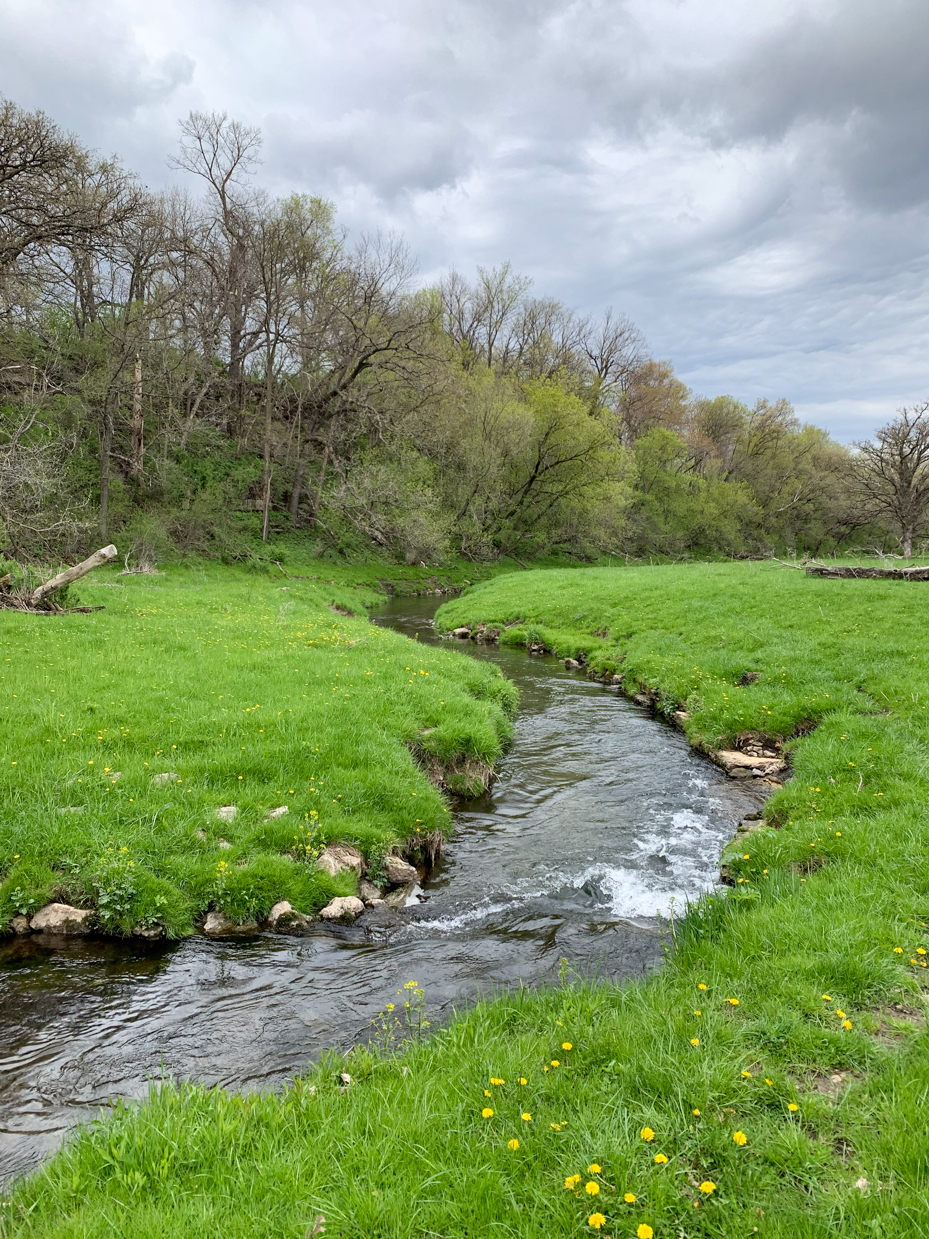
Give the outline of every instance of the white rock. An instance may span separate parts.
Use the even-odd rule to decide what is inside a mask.
[[[382,900],[382,893],[379,887],[363,878],[359,883],[358,890],[358,896],[362,899],[364,903],[369,905],[374,902]]]
[[[30,934],[30,924],[29,919],[25,916],[20,914],[13,917],[10,922],[9,927],[13,933],[19,936]]]
[[[270,810],[266,815],[266,820],[271,821],[289,813],[289,805],[284,805]]]
[[[333,921],[338,920],[353,920],[365,910],[362,900],[352,896],[334,898],[319,912],[320,919]]]
[[[411,882],[391,890],[385,897],[385,901],[389,907],[396,909],[405,907],[408,899],[412,896],[417,887],[416,882]]]
[[[165,927],[159,923],[146,926],[135,926],[132,930],[132,936],[145,940],[154,941],[163,937],[165,933]]]
[[[203,927],[203,932],[208,936],[230,936],[249,935],[257,933],[258,927],[254,921],[242,923],[236,923],[219,911],[212,911],[207,914]]]
[[[221,836],[217,841],[217,847],[224,850],[232,847],[231,843]]]
[[[316,862],[319,868],[333,876],[340,872],[348,870],[355,872],[359,877],[363,874],[366,864],[363,854],[357,849],[345,843],[328,844]]]
[[[236,818],[238,811],[237,806],[233,805],[228,805],[217,808],[216,813],[217,819],[226,822],[231,822]]]
[[[166,785],[174,782],[179,781],[179,776],[174,772],[164,772],[152,776],[152,784],[158,786]]]
[[[385,874],[391,885],[398,886],[418,881],[418,875],[416,868],[400,857],[393,854],[389,854],[384,857],[383,866]]]
[[[284,932],[305,928],[311,924],[312,918],[295,910],[288,901],[283,900],[273,906],[268,915],[268,924],[271,929],[280,932]]]
[[[572,658],[565,658],[563,662],[566,669],[571,670],[579,669],[581,665],[579,661]]]
[[[92,909],[80,909],[61,903],[50,903],[37,911],[32,919],[31,926],[32,931],[66,935],[78,935],[90,933],[90,923],[95,915]]]
[[[459,639],[466,639],[470,637],[470,628],[462,626],[453,630],[451,635]]]

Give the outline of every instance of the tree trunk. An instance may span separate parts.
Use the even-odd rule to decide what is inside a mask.
[[[325,445],[316,494],[312,503],[310,515],[308,523],[309,528],[315,527],[319,505],[320,505],[322,493],[325,481],[332,431],[332,427],[330,423],[330,431]]]
[[[144,427],[142,405],[142,362],[141,355],[137,353],[135,357],[134,370],[134,383],[131,420],[131,473],[140,483],[143,475]]]
[[[267,543],[269,536],[269,523],[271,496],[271,415],[273,392],[273,360],[269,350],[267,362],[265,401],[264,440],[263,512],[262,529],[262,542]]]
[[[117,555],[117,549],[115,545],[109,545],[99,550],[83,562],[57,575],[37,588],[30,597],[31,606],[37,606],[45,600],[49,595],[79,579],[96,568],[115,559]]]
[[[111,418],[108,411],[104,413],[103,423],[100,429],[100,483],[99,528],[101,538],[105,540],[107,536],[108,518],[108,502],[113,431]]]
[[[290,499],[289,509],[292,519],[296,522],[299,512],[299,506],[305,470],[305,464],[302,456],[298,458],[293,486]]]
[[[901,547],[904,558],[908,559],[912,557],[913,529],[913,525],[909,524],[904,526],[902,533],[901,543]]]

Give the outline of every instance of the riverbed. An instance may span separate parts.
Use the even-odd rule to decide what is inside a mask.
[[[432,1020],[446,1018],[455,1007],[508,986],[541,984],[556,978],[563,957],[579,972],[614,979],[647,973],[663,958],[659,914],[666,916],[718,881],[718,858],[741,817],[759,807],[760,797],[747,781],[734,781],[690,749],[680,733],[606,687],[523,650],[454,642],[466,654],[494,661],[520,687],[521,703],[514,742],[488,795],[456,806],[454,838],[405,911],[406,925],[388,937],[373,939],[357,927],[322,929],[301,937],[267,935],[244,941],[192,938],[172,945],[80,939],[52,952],[38,938],[0,942],[0,1178],[27,1171],[59,1144],[70,1125],[93,1117],[112,1098],[140,1098],[162,1073],[238,1089],[271,1088],[304,1069],[328,1046],[346,1049],[371,1035],[371,1022],[409,979],[420,982]],[[435,598],[398,598],[383,607],[375,620],[421,642],[434,642]]]

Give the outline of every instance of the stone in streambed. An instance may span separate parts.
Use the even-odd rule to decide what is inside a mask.
[[[571,658],[565,658],[563,661],[565,668],[569,670],[574,670],[578,669],[582,666],[578,660]]]
[[[381,889],[376,885],[365,879],[361,879],[358,888],[358,895],[366,905],[382,901],[383,897]]]
[[[50,903],[37,911],[31,922],[31,931],[63,935],[84,935],[90,932],[94,912],[90,909],[80,909],[61,903]]]
[[[203,926],[203,934],[213,937],[255,935],[258,931],[257,922],[252,921],[241,923],[236,923],[219,911],[212,911],[207,914]]]
[[[30,923],[28,917],[20,914],[13,917],[9,924],[10,930],[18,936],[28,935],[31,931]]]
[[[402,886],[391,890],[385,897],[385,901],[390,908],[401,909],[406,905],[407,900],[413,893],[416,889],[417,883],[412,881]]]
[[[165,934],[165,927],[159,923],[155,923],[147,926],[137,925],[131,930],[134,937],[149,941],[156,941],[162,938]]]
[[[405,918],[396,910],[392,908],[384,901],[378,901],[376,905],[370,906],[359,919],[357,925],[364,930],[366,934],[373,937],[382,938],[387,936],[405,924]]]
[[[363,901],[354,896],[333,898],[319,913],[320,919],[328,921],[340,921],[349,920],[353,921],[365,911]]]
[[[312,922],[312,918],[295,910],[289,902],[285,900],[277,903],[272,907],[268,915],[268,927],[277,932],[292,932],[308,928]]]
[[[360,877],[364,872],[366,864],[363,854],[357,849],[350,845],[343,843],[335,843],[327,846],[317,859],[318,867],[332,876],[344,871],[353,871]]]
[[[416,882],[419,876],[415,867],[399,856],[392,854],[384,856],[383,865],[384,873],[389,883],[393,886],[398,886]]]

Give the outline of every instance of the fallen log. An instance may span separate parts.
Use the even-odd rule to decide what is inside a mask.
[[[47,600],[50,595],[81,578],[93,570],[115,559],[117,555],[117,548],[112,544],[99,550],[79,564],[60,573],[37,588],[31,595],[30,602],[33,607],[37,607]]]
[[[895,569],[855,566],[825,565],[812,565],[806,567],[806,576],[830,579],[896,579],[910,581],[929,581],[929,566]]]

